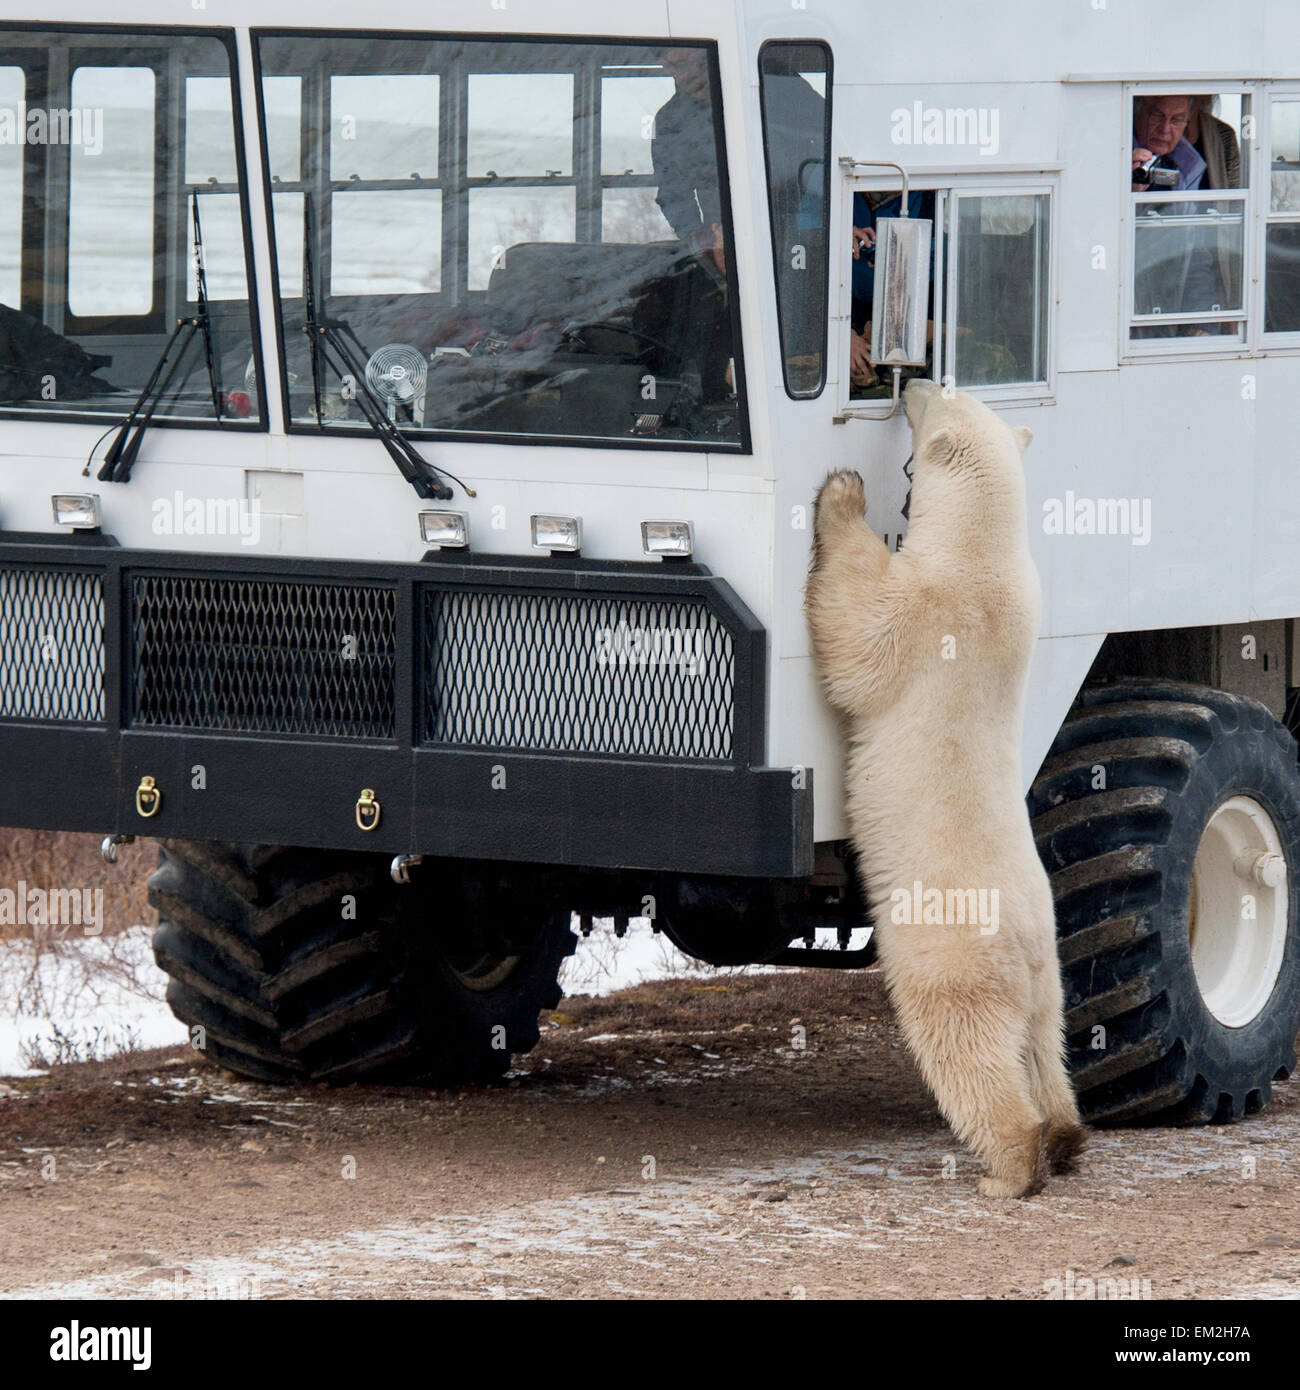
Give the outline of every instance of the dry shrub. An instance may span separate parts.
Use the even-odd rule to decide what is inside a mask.
[[[105,864],[100,851],[102,835],[0,828],[0,887],[17,891],[20,880],[30,889],[103,889],[103,934],[112,935],[138,924],[156,926],[157,915],[147,902],[146,881],[158,861],[155,842],[146,839],[120,846],[117,864]],[[31,932],[27,926],[0,924],[0,938],[28,936]]]

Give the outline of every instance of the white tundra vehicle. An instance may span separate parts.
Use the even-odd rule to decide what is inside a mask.
[[[821,696],[801,609],[813,492],[830,467],[865,473],[872,525],[895,547],[906,537],[908,430],[891,404],[903,367],[983,398],[1037,436],[1027,462],[1032,541],[1046,600],[1022,760],[1034,829],[1055,889],[1074,1081],[1091,1119],[1229,1120],[1258,1109],[1293,1065],[1300,998],[1300,775],[1293,733],[1300,686],[1300,9],[1281,0],[1240,0],[1230,18],[1205,1],[1005,0],[904,13],[846,0],[389,0],[380,14],[334,0],[242,1],[118,0],[49,0],[43,20],[0,20],[0,824],[158,841],[156,949],[174,1010],[213,1059],[252,1078],[465,1080],[494,1077],[534,1043],[579,917],[650,917],[682,949],[707,961],[856,968],[873,958],[845,836],[839,731]],[[910,293],[912,347],[880,351]]]

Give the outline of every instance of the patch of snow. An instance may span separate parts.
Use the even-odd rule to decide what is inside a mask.
[[[175,1019],[165,1002],[166,975],[153,962],[150,929],[137,926],[115,937],[68,938],[44,943],[39,949],[30,938],[0,942],[0,1077],[42,1076],[47,1069],[32,1063],[107,1058],[127,1051],[182,1044],[187,1038],[185,1026]],[[576,953],[564,962],[559,979],[566,994],[605,995],[654,980],[684,977],[703,979],[769,971],[766,967],[711,968],[683,954],[664,936],[653,931],[648,918],[632,919],[624,938],[615,936],[612,920],[595,920],[590,936],[580,938]],[[254,1103],[244,1097],[210,1097]]]
[[[48,1061],[100,1059],[126,1051],[174,1045],[186,1042],[186,1028],[173,1016],[164,999],[166,977],[153,961],[150,928],[136,927],[115,937],[71,938],[45,943],[39,948],[30,938],[0,942],[0,1077],[27,1077],[44,1074],[44,1069],[31,1064],[39,1057]]]
[[[601,996],[656,980],[686,977],[705,980],[760,973],[773,973],[780,968],[762,966],[716,967],[709,966],[679,951],[664,934],[654,932],[649,918],[631,918],[625,935],[620,938],[615,933],[612,919],[593,920],[591,933],[585,937],[580,936],[576,952],[562,964],[559,979],[565,995]],[[579,920],[575,914],[572,925],[575,932],[579,932]]]

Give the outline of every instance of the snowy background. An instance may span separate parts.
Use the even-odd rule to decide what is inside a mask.
[[[186,1028],[174,1018],[165,1001],[166,978],[153,961],[150,928],[138,926],[115,936],[47,942],[39,950],[31,938],[0,940],[0,1078],[39,1074],[53,1064],[109,1057],[127,1051],[184,1044]],[[677,951],[666,938],[653,932],[648,919],[635,919],[623,939],[616,938],[611,922],[595,921],[590,937],[580,939],[576,954],[565,962],[559,977],[567,995],[601,995],[648,981],[688,974],[697,977],[737,973],[709,968]]]

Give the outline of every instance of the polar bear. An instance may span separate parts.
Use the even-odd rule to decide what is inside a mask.
[[[829,475],[816,500],[813,559],[804,599],[810,632],[829,701],[847,718],[847,810],[889,991],[905,1038],[947,1121],[988,1168],[979,1188],[986,1196],[1019,1197],[1038,1191],[1048,1170],[1067,1171],[1086,1137],[1064,1063],[1063,1010],[1051,890],[1034,845],[1021,784],[1020,749],[1027,671],[1039,624],[1041,591],[1028,546],[1022,459],[1031,432],[1009,426],[972,397],[914,379],[904,393],[915,462],[909,529],[903,549],[892,555],[866,523],[863,481],[856,472]]]

